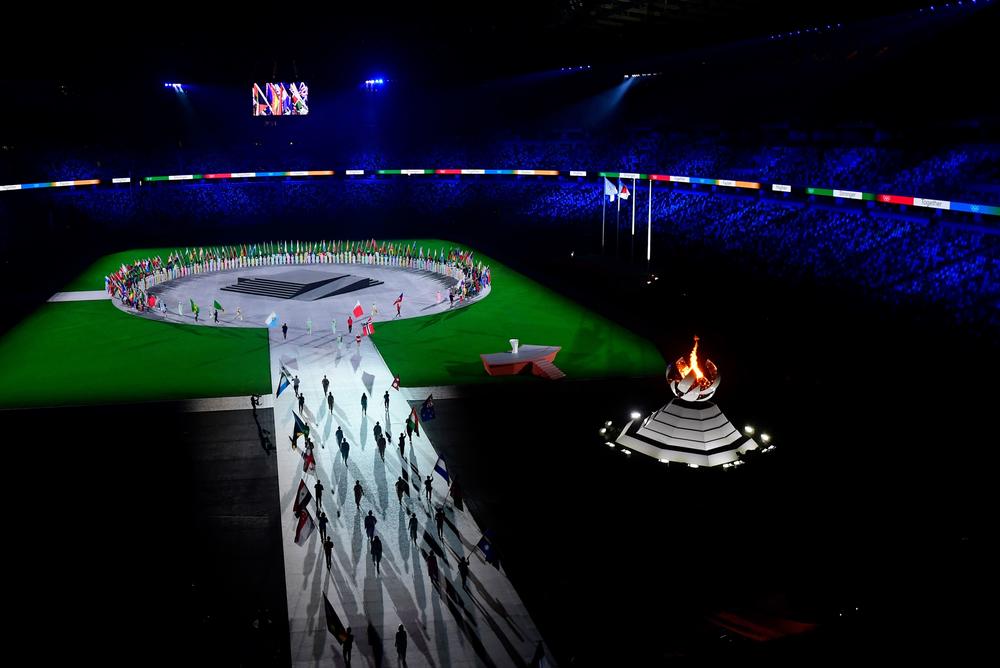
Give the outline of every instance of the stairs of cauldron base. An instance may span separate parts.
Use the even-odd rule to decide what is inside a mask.
[[[546,360],[532,362],[532,374],[551,380],[557,380],[565,377],[567,375],[552,363]]]

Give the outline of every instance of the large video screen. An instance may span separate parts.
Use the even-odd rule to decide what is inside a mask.
[[[307,115],[309,111],[308,102],[308,88],[304,82],[293,83],[267,83],[262,85],[255,83],[253,87],[253,116],[284,116]]]

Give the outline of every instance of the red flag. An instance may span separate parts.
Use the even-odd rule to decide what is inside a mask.
[[[301,546],[304,545],[315,529],[315,523],[308,510],[304,510],[300,513],[296,529],[295,543]]]
[[[374,332],[374,328],[373,323],[370,318],[369,321],[364,324],[362,329],[365,336],[371,336]]]
[[[362,307],[358,301],[352,311],[355,318],[358,318],[362,316],[364,312]]]
[[[303,456],[304,461],[303,466],[304,472],[314,472],[316,467],[315,458],[312,451],[308,449]]]
[[[148,305],[151,307],[155,307],[157,301],[155,296],[151,294],[148,298]]]
[[[398,376],[395,376],[393,381],[392,382],[392,387],[397,390],[399,390],[400,384],[400,380]]]
[[[293,513],[297,516],[299,512],[307,507],[312,498],[308,488],[304,481],[300,479],[300,484],[298,488],[295,501],[293,505]]]

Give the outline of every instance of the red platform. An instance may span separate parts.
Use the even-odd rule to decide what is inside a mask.
[[[556,380],[566,375],[552,363],[562,347],[554,346],[521,345],[517,353],[507,352],[480,355],[485,369],[490,376],[517,375],[529,367],[532,374],[552,380]]]

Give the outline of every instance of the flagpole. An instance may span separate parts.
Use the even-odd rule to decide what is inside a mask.
[[[649,182],[649,201],[648,212],[647,235],[647,272],[651,271],[650,270],[651,246],[651,215],[652,211],[651,204],[652,188],[654,183],[652,179]]]
[[[604,184],[602,182],[602,239],[602,258],[605,251],[605,228],[606,206],[606,200],[604,200],[603,188]]]
[[[616,226],[616,249],[615,256],[617,259],[619,249],[620,213],[621,190],[620,183],[620,178],[619,183],[617,199]]]
[[[635,226],[635,211],[636,189],[636,179],[633,177],[632,206],[631,246],[630,255],[630,262],[634,260],[634,248]]]

